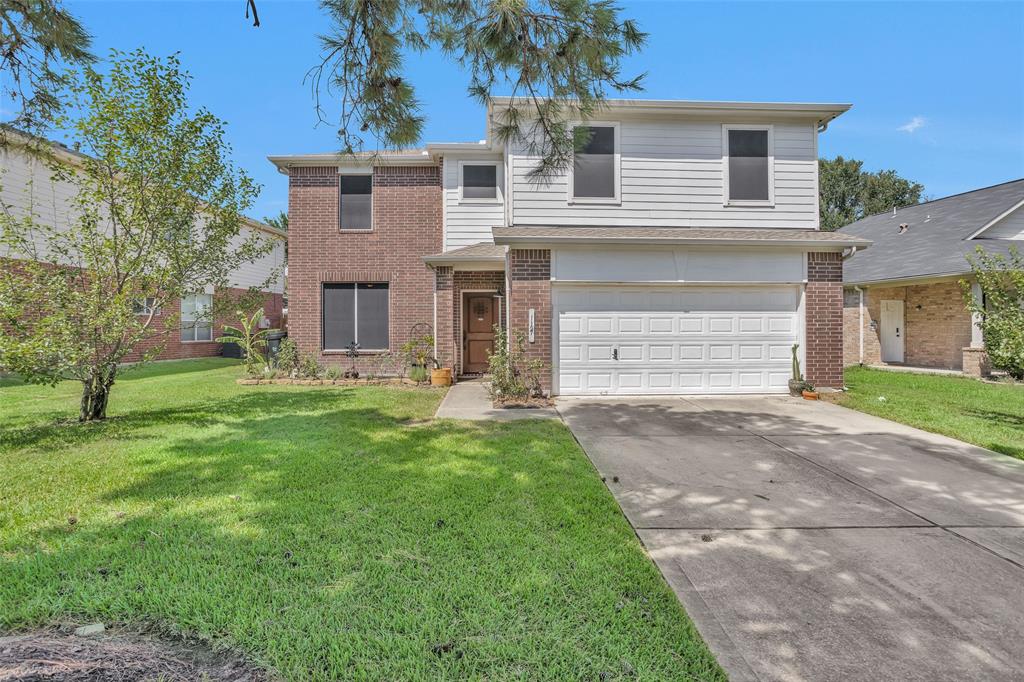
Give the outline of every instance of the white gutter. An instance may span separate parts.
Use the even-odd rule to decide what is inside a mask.
[[[859,294],[859,364],[864,365],[864,290],[859,286],[855,286],[854,288]]]

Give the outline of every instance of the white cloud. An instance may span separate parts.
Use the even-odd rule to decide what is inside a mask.
[[[926,125],[927,121],[923,116],[914,116],[909,122],[897,128],[897,131],[912,134]]]

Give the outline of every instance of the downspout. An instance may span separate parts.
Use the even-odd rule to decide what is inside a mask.
[[[854,286],[855,290],[859,293],[859,364],[864,365],[864,290],[859,286]]]

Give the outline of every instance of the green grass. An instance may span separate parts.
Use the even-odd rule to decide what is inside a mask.
[[[916,374],[855,367],[846,370],[845,381],[849,390],[838,401],[844,406],[961,440],[1024,460],[1024,386],[1018,384],[985,382],[957,376]]]
[[[431,680],[436,679],[724,679],[719,668],[588,461],[562,425],[554,421],[503,423],[428,422],[442,394],[433,391],[366,387],[237,386],[239,367],[230,361],[216,359],[154,365],[125,376],[114,388],[107,424],[74,424],[78,385],[24,386],[8,380],[0,393],[0,630],[21,630],[58,621],[144,623],[241,650],[287,679]]]

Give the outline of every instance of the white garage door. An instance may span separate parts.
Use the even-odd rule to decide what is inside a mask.
[[[606,287],[556,287],[554,301],[557,318],[558,355],[557,360],[558,393],[565,395],[742,393],[786,392],[791,372],[791,347],[799,338],[800,289],[795,286],[716,288],[689,287],[630,289]]]

